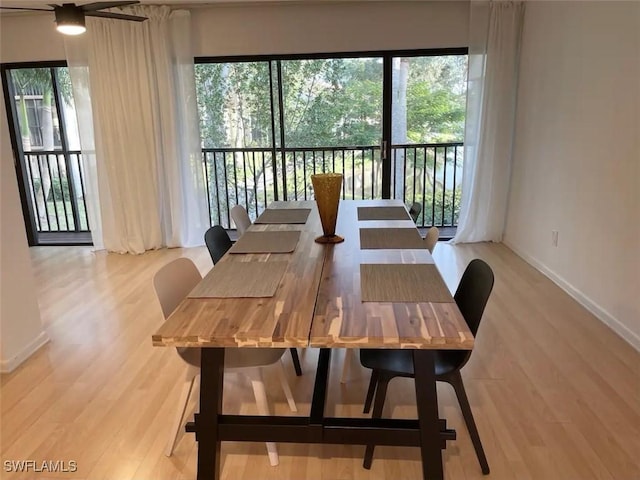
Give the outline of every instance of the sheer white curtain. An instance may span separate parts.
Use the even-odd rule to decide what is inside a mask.
[[[141,253],[147,250],[163,247],[191,246],[203,244],[203,233],[209,225],[204,176],[202,168],[193,61],[190,43],[190,17],[188,11],[171,11],[169,7],[140,6],[127,9],[128,13],[148,17],[147,21],[140,23],[125,21],[87,18],[87,34],[65,42],[79,120],[85,172],[90,196],[88,206],[94,243],[114,252]]]
[[[72,87],[82,154],[82,164],[84,187],[84,198],[87,211],[88,220],[94,246],[96,250],[104,249],[102,221],[99,198],[98,164],[96,158],[93,122],[93,115],[91,107],[89,78],[86,57],[80,48],[72,47],[74,61],[68,61],[69,71],[72,82]],[[68,60],[70,58],[69,53],[70,48],[65,40]]]
[[[516,1],[485,1],[471,0],[469,47],[469,63],[464,162],[461,205],[457,231],[452,243],[488,241],[501,241],[506,217],[514,127],[520,43],[524,12],[524,4]]]

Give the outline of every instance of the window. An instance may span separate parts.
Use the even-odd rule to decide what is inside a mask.
[[[336,171],[344,174],[343,198],[379,198],[392,196],[408,203],[419,202],[423,207],[418,224],[456,227],[458,217],[466,98],[467,55],[465,48],[449,51],[389,52],[358,54],[218,59],[201,59],[196,64],[197,94],[212,223],[230,227],[229,209],[236,203],[243,204],[254,219],[271,201],[278,199],[311,199],[310,174],[321,171]]]

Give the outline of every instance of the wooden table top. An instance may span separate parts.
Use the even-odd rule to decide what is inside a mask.
[[[275,295],[267,298],[187,298],[152,337],[153,345],[184,346],[307,347],[325,250],[323,246],[314,242],[314,238],[322,232],[319,216],[314,201],[300,202],[274,202],[269,208],[312,208],[306,224],[252,224],[248,231],[300,230],[301,234],[294,253],[242,254],[226,254],[217,265],[226,262],[277,262],[285,260],[289,263]]]
[[[336,233],[344,237],[345,242],[334,245],[321,245],[313,241],[322,231],[315,202],[275,202],[268,208],[312,208],[306,224],[252,224],[250,231],[301,230],[300,238],[294,253],[270,254],[226,254],[220,262],[289,262],[275,296],[267,298],[186,298],[152,337],[153,346],[223,347],[330,347],[359,348],[364,347],[403,348],[472,349],[473,337],[455,303],[398,303],[360,302],[360,263],[434,263],[427,249],[385,250],[360,250],[359,228],[416,228],[411,219],[358,221],[357,206],[403,206],[399,200],[340,201]]]
[[[366,201],[342,201],[340,205],[336,233],[344,237],[345,241],[327,250],[309,342],[310,347],[329,347],[356,348],[369,347],[392,348],[459,349],[471,349],[473,345],[473,336],[455,303],[396,303],[362,302],[360,288],[360,263],[378,264],[397,263],[401,264],[420,263],[434,263],[428,250],[384,250],[380,249],[360,250],[359,228],[416,228],[412,220],[400,221],[357,221],[357,206],[402,205],[400,200],[371,200]],[[444,282],[438,273],[438,281]]]

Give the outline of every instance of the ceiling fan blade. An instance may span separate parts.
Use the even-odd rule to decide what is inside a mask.
[[[11,10],[31,11],[45,11],[50,12],[54,10],[48,9],[35,8],[15,7],[4,7],[0,6],[0,9]]]
[[[85,12],[85,16],[98,17],[125,20],[141,22],[148,19],[145,17],[130,15],[115,13],[95,11]]]
[[[80,6],[81,9],[86,12],[94,11],[111,8],[137,4],[141,2],[137,1],[115,1],[113,2],[96,2],[83,5]]]

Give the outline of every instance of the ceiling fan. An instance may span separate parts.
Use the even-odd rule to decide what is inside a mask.
[[[141,3],[138,1],[116,1],[112,2],[95,2],[82,5],[77,5],[73,3],[63,3],[62,5],[48,4],[52,9],[22,7],[0,7],[0,9],[30,11],[52,11],[55,15],[55,21],[57,30],[64,34],[71,35],[77,35],[86,32],[85,21],[86,16],[98,17],[141,22],[147,19],[147,17],[101,11],[109,8],[126,6]]]

